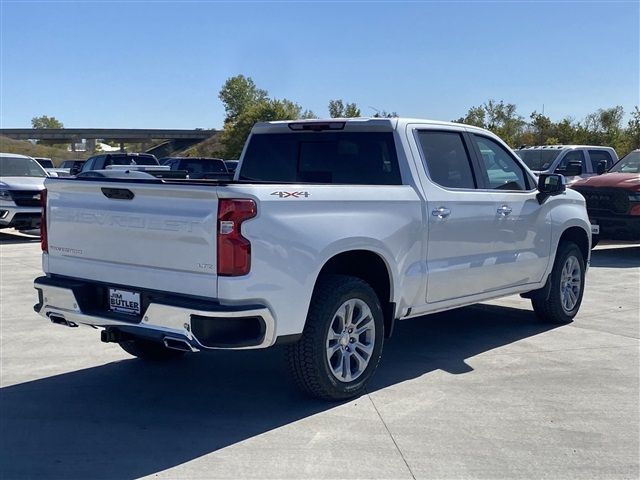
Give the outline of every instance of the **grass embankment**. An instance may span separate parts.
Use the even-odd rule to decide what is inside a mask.
[[[42,157],[51,158],[56,166],[60,165],[64,160],[85,159],[91,154],[88,152],[71,152],[67,151],[66,145],[56,146],[49,146],[31,143],[30,141],[16,140],[4,136],[0,136],[0,152],[5,153],[13,153],[35,157]]]

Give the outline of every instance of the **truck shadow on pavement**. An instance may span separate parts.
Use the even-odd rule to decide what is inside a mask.
[[[23,235],[7,233],[0,231],[0,245],[20,244],[40,242],[39,236],[35,235],[31,235],[23,234]]]
[[[640,246],[631,246],[626,247],[598,248],[592,251],[591,262],[591,267],[622,268],[635,268],[640,267]]]
[[[206,355],[190,355],[173,363],[149,364],[133,358],[0,389],[2,423],[0,453],[0,478],[134,478],[159,472],[296,421],[333,408],[338,405],[307,398],[297,391],[287,376],[282,348],[274,348],[262,351],[216,352]],[[541,333],[555,327],[537,322],[532,311],[489,305],[478,305],[399,323],[393,338],[387,341],[381,365],[368,391],[372,392],[440,369],[455,374],[463,374],[472,370],[464,361],[470,357]]]

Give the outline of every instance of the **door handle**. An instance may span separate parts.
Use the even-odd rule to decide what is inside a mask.
[[[497,209],[497,213],[502,216],[505,217],[512,213],[512,208],[507,205],[502,205]]]
[[[443,219],[449,216],[451,212],[449,208],[444,207],[440,207],[435,209],[431,212],[432,216],[439,217],[437,218]]]

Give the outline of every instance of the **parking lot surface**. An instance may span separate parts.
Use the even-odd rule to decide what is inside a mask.
[[[33,312],[36,296],[31,281],[41,273],[39,239],[5,231],[0,232],[1,378],[0,478],[284,478],[639,478],[639,431],[640,246],[603,244],[594,251],[582,308],[573,324],[560,327],[538,323],[527,300],[514,297],[400,323],[393,338],[386,342],[382,362],[366,396],[339,405],[308,399],[296,390],[287,376],[281,348],[249,352],[218,352],[188,356],[172,363],[148,364],[128,356],[117,345],[100,343],[98,331],[86,327],[73,329],[50,324]]]

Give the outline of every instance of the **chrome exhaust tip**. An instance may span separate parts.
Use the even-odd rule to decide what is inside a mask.
[[[52,323],[69,327],[78,327],[78,325],[74,322],[66,320],[63,316],[56,314],[49,314],[49,318]]]
[[[191,352],[195,352],[198,350],[193,347],[186,341],[182,339],[170,337],[164,337],[163,342],[166,348],[182,351]]]

